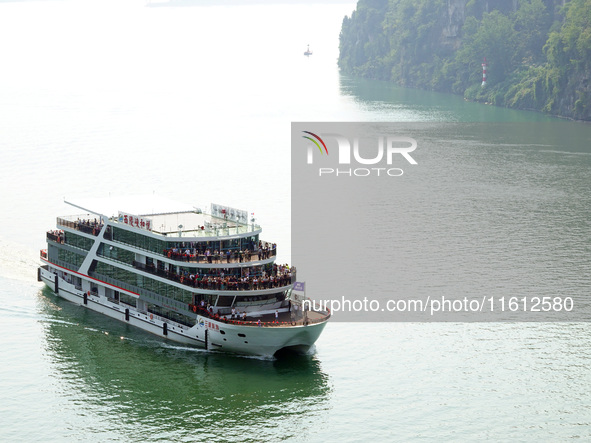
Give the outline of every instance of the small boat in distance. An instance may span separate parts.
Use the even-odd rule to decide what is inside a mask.
[[[309,44],[307,45],[307,49],[304,53],[305,56],[309,56],[313,54],[313,53],[314,52],[310,51]]]

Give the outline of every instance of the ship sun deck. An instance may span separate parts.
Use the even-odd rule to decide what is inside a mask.
[[[234,236],[252,233],[253,235],[260,230],[260,226],[251,224],[244,224],[215,217],[208,214],[198,213],[167,213],[169,214],[147,215],[141,215],[137,217],[149,218],[153,226],[150,230],[151,234],[161,235],[165,237],[199,238],[222,237],[232,238]],[[98,224],[99,217],[92,213],[58,216],[57,219],[59,225],[70,227],[76,229],[80,228],[74,224],[77,222],[86,221],[93,225],[96,219]],[[117,217],[109,217],[109,224],[116,226],[127,224]]]
[[[197,207],[173,202],[152,196],[141,198],[137,201],[130,199],[125,200],[111,198],[84,200],[75,203],[66,202],[75,207],[88,212],[84,214],[60,216],[57,220],[67,225],[82,221],[100,221],[102,217],[108,219],[110,225],[126,225],[134,227],[141,227],[142,222],[149,225],[144,227],[153,234],[161,235],[167,237],[228,237],[253,233],[260,231],[261,227],[255,224],[253,218],[248,216],[246,211],[235,210],[217,205],[212,205],[212,213],[207,213]]]
[[[243,229],[245,225],[237,222],[214,217],[208,214],[193,212],[179,212],[175,213],[157,214],[153,215],[147,214],[142,215],[152,219],[152,232],[159,233],[163,235],[186,236],[202,236],[206,234],[215,235],[229,235],[232,233],[240,233]]]

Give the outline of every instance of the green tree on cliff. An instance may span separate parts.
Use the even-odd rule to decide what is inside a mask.
[[[558,114],[591,120],[591,0],[359,0],[356,10],[350,18],[344,18],[340,39],[339,65],[344,72],[360,76],[390,80],[400,84],[463,94],[470,99],[487,101],[513,107],[538,109]],[[480,88],[482,68],[481,64],[485,56],[489,64],[487,88]]]

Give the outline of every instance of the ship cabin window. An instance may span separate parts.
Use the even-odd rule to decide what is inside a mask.
[[[209,304],[215,307],[217,299],[217,295],[203,294],[195,294],[195,304],[201,304],[202,299],[203,300],[205,305]]]
[[[134,232],[124,229],[116,227],[113,227],[113,240],[124,243],[146,250],[158,253],[161,253],[167,244],[163,241],[138,232]]]
[[[72,246],[87,250],[90,250],[95,240],[86,238],[86,237],[68,232],[65,232],[64,235],[65,238],[63,242]]]
[[[222,242],[222,250],[226,250],[230,249],[230,250],[239,248],[239,239],[232,239],[230,240],[226,240]]]
[[[231,297],[225,296],[220,296],[217,306],[224,307],[228,307],[232,306],[232,303],[234,299],[234,296],[229,296]]]
[[[166,318],[170,320],[190,327],[194,325],[195,321],[193,318],[155,304],[148,303],[147,308],[149,313],[153,313],[162,317]]]
[[[57,254],[58,264],[65,267],[69,269],[76,270],[81,266],[86,256],[60,248],[56,248],[52,245],[50,245],[50,260]]]
[[[238,336],[241,337],[245,338],[246,336],[246,335],[242,333],[238,333]]]
[[[131,306],[136,307],[136,300],[135,298],[130,296],[125,293],[121,292],[119,296],[121,302],[127,304]]]

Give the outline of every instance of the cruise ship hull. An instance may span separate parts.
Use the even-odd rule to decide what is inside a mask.
[[[305,353],[312,347],[325,327],[326,322],[304,325],[258,326],[249,326],[228,323],[196,314],[196,325],[189,327],[148,312],[143,312],[130,305],[119,303],[99,294],[89,294],[52,272],[46,264],[39,268],[39,280],[43,282],[59,296],[73,303],[149,332],[164,339],[210,351],[262,356],[274,356],[278,351],[289,350]],[[94,286],[109,287],[106,283],[78,274],[78,276],[91,281]]]

